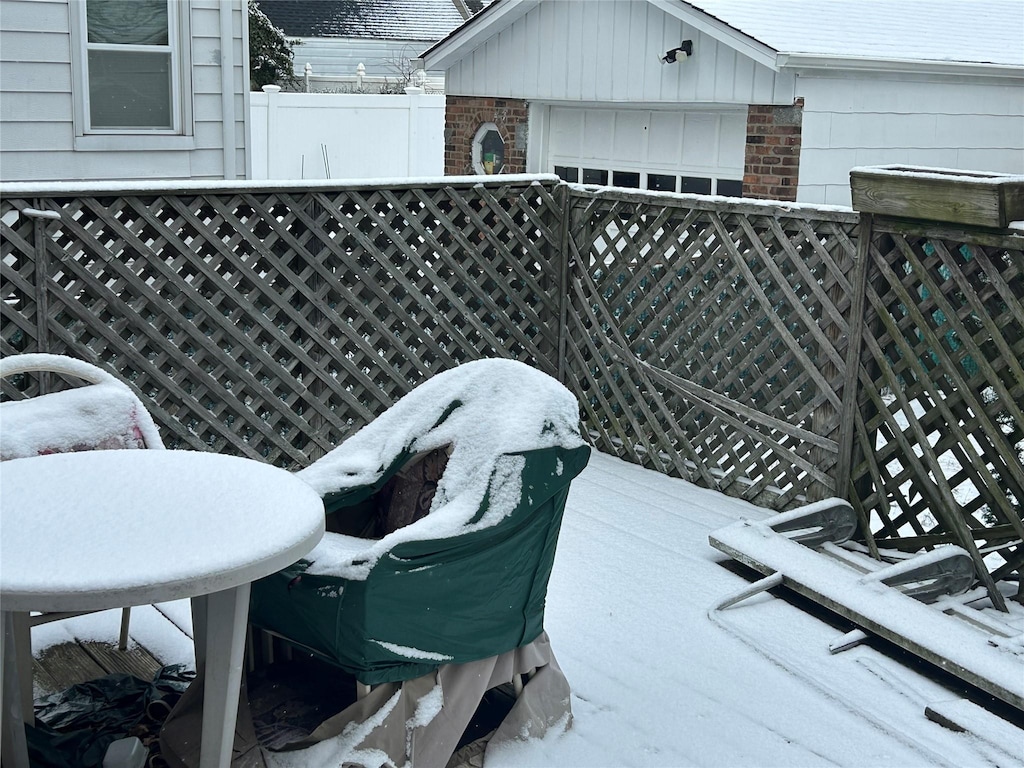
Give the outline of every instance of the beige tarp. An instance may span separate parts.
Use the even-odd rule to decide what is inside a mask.
[[[570,688],[553,655],[546,632],[541,634],[533,643],[501,655],[469,663],[445,665],[430,674],[400,683],[381,684],[353,705],[322,723],[307,739],[272,757],[270,761],[296,767],[333,758],[338,766],[444,768],[487,690],[513,681],[515,675],[528,675],[528,680],[512,708],[488,743],[488,750],[506,742],[542,736],[551,728],[567,728],[571,723]],[[161,736],[161,747],[173,768],[198,766],[196,734],[201,720],[201,694],[185,695],[168,721]],[[240,707],[233,768],[256,768],[266,764],[255,743],[247,706]],[[201,691],[201,677],[188,692]]]

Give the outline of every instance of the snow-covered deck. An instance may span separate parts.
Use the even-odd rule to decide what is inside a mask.
[[[560,664],[573,688],[574,725],[568,733],[508,748],[489,758],[488,766],[819,766],[1007,766],[1024,764],[1024,732],[893,657],[866,644],[832,656],[828,644],[851,627],[845,624],[831,625],[784,600],[763,593],[725,611],[711,611],[715,603],[747,583],[708,542],[708,534],[742,518],[760,520],[772,512],[596,453],[585,472],[573,482],[549,589],[546,626]],[[188,636],[163,616],[189,631],[188,605],[179,603],[133,610],[131,634],[165,663],[192,661]],[[34,629],[35,650],[76,637],[116,639],[120,617],[117,610]],[[956,733],[925,718],[925,707],[955,716],[969,731]],[[1024,632],[1024,608],[1011,601],[1011,625]],[[338,765],[341,761],[303,761],[293,752],[282,765]]]

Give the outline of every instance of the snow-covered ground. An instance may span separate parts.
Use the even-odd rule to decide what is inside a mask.
[[[556,767],[561,768],[715,766],[902,766],[1024,766],[1024,731],[967,704],[971,732],[955,733],[925,718],[925,708],[957,700],[957,694],[866,644],[832,656],[827,647],[842,631],[766,592],[720,612],[711,607],[747,582],[725,566],[726,558],[708,545],[708,534],[739,519],[764,519],[768,511],[596,453],[585,472],[573,482],[549,589],[546,627],[560,664],[574,690],[572,730],[488,754],[488,768]],[[192,660],[188,640],[151,607],[133,610],[132,634],[167,663]],[[34,629],[35,649],[68,639],[68,632],[94,639],[116,639],[120,613],[115,611]],[[161,608],[187,629],[188,605],[172,604]],[[1020,613],[1010,619],[1022,630]]]

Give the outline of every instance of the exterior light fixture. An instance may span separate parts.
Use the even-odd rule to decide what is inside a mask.
[[[679,47],[667,51],[664,56],[659,59],[663,64],[671,64],[685,59],[693,54],[693,44],[692,40],[684,40]]]

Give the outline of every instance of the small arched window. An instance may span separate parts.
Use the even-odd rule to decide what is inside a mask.
[[[493,123],[484,123],[478,128],[473,141],[472,150],[473,167],[477,174],[490,175],[501,173],[505,163],[505,145],[498,127]]]

